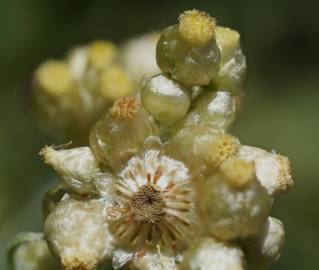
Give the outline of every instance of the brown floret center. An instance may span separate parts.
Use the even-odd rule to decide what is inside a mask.
[[[135,98],[130,96],[126,96],[119,99],[115,102],[110,111],[111,113],[112,118],[116,119],[117,120],[127,120],[134,119],[138,112],[140,108],[140,102]]]
[[[131,202],[131,209],[133,214],[134,220],[140,223],[147,224],[145,223],[152,224],[156,224],[160,222],[164,214],[164,199],[161,191],[157,190],[153,187],[149,185],[143,185],[133,196]]]

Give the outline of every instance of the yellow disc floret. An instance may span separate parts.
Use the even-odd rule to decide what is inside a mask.
[[[110,111],[112,118],[116,119],[117,120],[127,120],[134,119],[136,115],[140,108],[140,102],[133,97],[127,96],[119,99],[115,102]]]
[[[91,44],[88,49],[88,59],[89,63],[94,69],[98,70],[102,70],[106,67],[110,65],[115,59],[117,55],[117,49],[115,45],[113,43],[109,42],[100,41],[96,41],[92,43]]]
[[[182,37],[186,40],[193,44],[197,44],[201,45],[206,43],[214,38],[215,34],[216,22],[214,18],[210,17],[207,13],[196,10],[189,10],[180,15],[179,22],[179,32]]]
[[[246,162],[240,159],[236,158],[230,158],[221,164],[220,169],[222,175],[223,175],[230,185],[236,188],[241,188],[247,186],[253,180],[255,176],[255,172],[253,163]]]
[[[49,60],[40,66],[36,72],[35,75],[37,81],[41,90],[46,93],[53,96],[60,96],[71,89],[72,85],[72,79],[71,75],[70,70],[67,64],[62,61]]]
[[[227,158],[232,157],[236,154],[239,148],[240,144],[237,138],[229,134],[220,134],[216,136],[216,138],[211,142],[213,143],[208,144],[207,150],[208,156],[208,161],[211,166],[216,167],[220,166],[221,163],[227,159]]]
[[[107,99],[111,101],[113,101],[121,97],[126,96],[132,94],[132,93],[134,89],[134,84],[127,74],[123,69],[118,66],[114,66],[104,71],[101,75],[99,85],[99,89],[102,95]]]

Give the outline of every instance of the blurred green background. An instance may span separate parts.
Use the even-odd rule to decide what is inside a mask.
[[[233,1],[229,0],[215,1],[146,1],[66,0],[62,1],[36,0],[0,0],[0,139],[1,143],[0,156],[0,269],[6,269],[4,251],[8,240],[17,232],[29,230],[41,231],[41,215],[40,207],[41,195],[53,182],[53,175],[49,168],[43,165],[37,153],[44,144],[52,142],[52,138],[47,137],[37,130],[28,114],[27,105],[23,98],[23,93],[27,79],[35,66],[48,57],[60,57],[73,45],[84,43],[97,38],[105,38],[119,41],[140,33],[160,29],[175,22],[180,12],[186,9],[197,8],[208,12],[216,17],[221,25],[227,25],[240,31],[242,38],[242,46],[248,60],[249,72],[244,110],[232,130],[241,139],[242,143],[276,150],[290,157],[293,167],[295,186],[289,194],[279,199],[275,205],[273,215],[280,218],[286,224],[287,242],[282,258],[272,269],[318,269],[319,261],[319,171],[318,157],[319,147],[319,2],[306,0]]]

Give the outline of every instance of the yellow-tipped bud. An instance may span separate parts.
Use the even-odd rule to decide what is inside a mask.
[[[101,70],[103,69],[112,63],[115,59],[117,55],[117,49],[115,45],[113,43],[109,42],[100,41],[96,41],[92,43],[91,44],[88,49],[88,59],[89,63],[94,69]]]
[[[42,64],[37,70],[35,74],[37,82],[41,90],[52,96],[61,96],[72,88],[72,79],[70,70],[67,64],[62,61],[49,60]]]
[[[216,22],[214,18],[210,17],[207,13],[196,10],[189,10],[180,15],[179,22],[179,32],[182,37],[186,40],[193,44],[200,44],[198,45],[204,44],[214,38],[215,34]]]
[[[230,158],[221,164],[220,169],[220,170],[222,174],[225,178],[233,187],[240,188],[247,186],[253,180],[255,176],[255,172],[253,163],[246,162],[240,159],[234,158]]]
[[[108,69],[101,74],[101,76],[99,84],[99,89],[102,95],[107,99],[111,101],[113,101],[121,97],[126,96],[132,94],[132,93],[134,89],[134,85],[132,81],[124,70],[118,66],[115,66]]]
[[[220,47],[221,53],[221,65],[225,64],[233,54],[235,49],[240,45],[240,34],[236,31],[226,27],[216,27],[216,39],[219,49]]]
[[[221,164],[228,158],[233,157],[237,152],[239,150],[240,144],[237,138],[229,134],[220,134],[216,136],[216,138],[207,146],[208,154],[208,161],[213,167],[217,167]]]
[[[140,106],[141,106],[139,101],[135,98],[133,97],[127,96],[121,98],[115,102],[110,111],[112,118],[118,120],[127,120],[134,119],[139,110]]]

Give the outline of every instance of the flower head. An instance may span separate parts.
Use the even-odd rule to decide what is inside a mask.
[[[92,129],[90,133],[90,147],[59,150],[45,148],[42,152],[46,162],[56,170],[62,180],[59,187],[52,190],[46,197],[45,235],[51,248],[60,259],[65,269],[95,270],[102,261],[111,260],[115,270],[127,265],[131,269],[154,270],[196,270],[200,269],[243,270],[245,259],[250,263],[268,265],[279,257],[284,235],[280,222],[274,222],[269,216],[275,196],[287,191],[292,184],[288,158],[259,149],[241,145],[238,139],[226,131],[236,116],[236,93],[225,89],[215,90],[199,87],[195,98],[191,94],[192,89],[184,86],[184,79],[193,76],[197,82],[197,74],[206,64],[200,61],[195,64],[195,70],[190,68],[186,53],[184,65],[178,66],[179,70],[185,77],[181,78],[169,72],[152,78],[144,84],[142,96],[128,96],[119,99]],[[181,16],[180,27],[203,28],[208,20],[203,13],[189,12]],[[190,48],[199,60],[213,53],[210,46],[217,46],[212,38],[205,48],[193,43]],[[174,27],[164,30],[164,40],[158,42],[165,47],[165,38],[176,45],[175,41],[185,45]],[[237,42],[239,38],[225,38],[218,46],[226,46],[231,60],[238,51],[230,49],[229,41]],[[203,79],[210,81],[217,74],[213,72]],[[167,61],[172,62],[171,55],[164,53]],[[251,246],[259,247],[254,253]],[[168,53],[178,53],[173,50]]]

